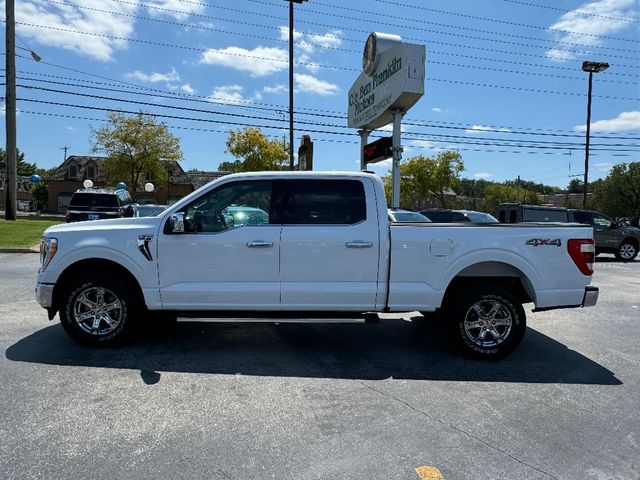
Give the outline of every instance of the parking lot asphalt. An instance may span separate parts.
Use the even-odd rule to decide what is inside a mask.
[[[0,479],[56,478],[357,479],[419,479],[420,467],[436,467],[444,479],[640,479],[640,325],[640,261],[621,263],[606,255],[599,256],[593,283],[601,288],[599,303],[591,308],[528,313],[528,328],[523,343],[512,355],[499,361],[478,361],[459,357],[443,339],[441,325],[421,322],[418,314],[386,314],[379,324],[200,321],[181,319],[175,328],[153,329],[119,349],[89,349],[74,344],[64,333],[56,317],[51,323],[33,297],[33,280],[38,264],[38,254],[0,254],[0,343],[4,354],[0,360]]]

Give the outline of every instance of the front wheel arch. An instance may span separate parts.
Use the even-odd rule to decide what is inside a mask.
[[[53,297],[53,305],[55,309],[59,309],[61,298],[68,285],[71,280],[80,276],[85,276],[87,272],[98,273],[108,275],[112,275],[118,278],[130,288],[137,301],[144,305],[144,297],[142,290],[138,281],[135,277],[128,269],[113,261],[100,258],[92,258],[79,261],[67,267],[57,280],[54,288]]]

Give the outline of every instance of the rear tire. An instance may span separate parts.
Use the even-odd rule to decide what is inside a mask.
[[[87,276],[72,280],[67,286],[63,292],[59,311],[61,323],[67,334],[77,342],[83,345],[96,347],[103,346],[112,346],[122,343],[128,336],[132,329],[133,319],[140,310],[140,303],[127,284],[109,274]]]
[[[447,320],[455,332],[454,337],[458,345],[466,355],[483,359],[496,359],[507,355],[517,347],[523,338],[526,328],[526,316],[523,308],[517,297],[509,290],[499,285],[471,285],[450,304],[449,313]]]
[[[634,260],[638,254],[638,245],[631,241],[625,240],[618,248],[615,254],[617,259],[625,262]]]

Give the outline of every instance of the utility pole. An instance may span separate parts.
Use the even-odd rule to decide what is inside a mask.
[[[289,2],[289,142],[290,146],[289,150],[290,170],[294,170],[294,137],[293,116],[294,94],[294,78],[293,73],[294,51],[294,3],[300,4],[304,1],[309,1],[307,0],[285,0]]]
[[[15,68],[15,0],[6,0],[5,4],[6,16],[6,90],[5,98],[6,107],[6,173],[5,220],[16,220],[17,188],[17,153],[16,130],[16,91]]]
[[[71,148],[72,147],[66,146],[62,147],[59,148],[63,150],[64,150],[64,160],[62,161],[66,161],[67,157],[67,150]]]

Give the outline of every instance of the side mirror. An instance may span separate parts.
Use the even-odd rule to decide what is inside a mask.
[[[171,215],[170,220],[170,228],[172,233],[184,233],[184,212],[178,212]]]

